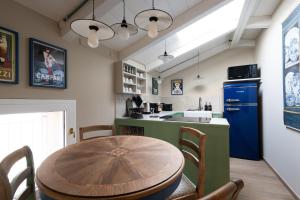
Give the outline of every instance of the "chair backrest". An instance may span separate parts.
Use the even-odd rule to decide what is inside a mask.
[[[90,132],[99,131],[110,130],[112,131],[112,135],[114,135],[115,130],[114,126],[110,125],[95,125],[93,126],[83,127],[79,128],[79,134],[80,136],[79,140],[82,141],[94,138],[97,138],[95,137],[89,138],[85,138],[83,137],[85,133]],[[100,135],[99,137],[101,137]]]
[[[34,168],[32,152],[28,146],[24,146],[24,147],[17,150],[7,156],[1,161],[0,166],[0,199],[3,200],[12,200],[14,197],[16,191],[22,182],[26,179],[27,179],[26,184],[26,189],[16,198],[19,200],[36,199],[35,196],[35,191],[34,172]],[[26,158],[27,166],[19,175],[13,178],[11,182],[9,181],[8,174],[10,171],[12,167],[16,162],[24,157]]]
[[[210,194],[198,200],[235,200],[237,197],[239,193],[244,186],[244,182],[240,179],[236,179],[238,180],[233,180],[226,184]]]
[[[181,127],[180,129],[179,142],[181,150],[185,158],[191,161],[198,169],[198,181],[196,186],[197,196],[201,198],[204,194],[205,171],[205,144],[207,136],[203,133],[196,129],[188,127]],[[191,140],[185,138],[184,136],[185,134],[194,137],[199,141],[196,143]],[[192,150],[193,154],[190,150]]]

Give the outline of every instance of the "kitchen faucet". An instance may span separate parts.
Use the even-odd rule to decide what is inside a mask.
[[[199,98],[199,101],[198,110],[202,111],[201,110],[204,108],[200,105],[202,104],[202,100],[200,96]]]

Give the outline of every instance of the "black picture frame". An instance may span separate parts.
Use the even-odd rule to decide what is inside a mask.
[[[300,70],[300,48],[299,50],[300,42],[300,4],[294,10],[282,24],[282,51],[283,55],[282,59],[283,79],[283,112],[284,124],[286,127],[300,132]]]
[[[158,95],[159,94],[158,87],[158,82],[157,78],[152,77],[152,95]]]
[[[19,37],[18,32],[5,28],[0,26],[0,82],[3,83],[14,84],[18,84],[19,82]]]
[[[171,80],[171,95],[183,95],[183,79],[173,79],[175,80]]]
[[[29,39],[30,64],[29,62],[30,68],[30,86],[38,87],[42,87],[63,89],[67,89],[67,50],[63,48],[32,38]]]

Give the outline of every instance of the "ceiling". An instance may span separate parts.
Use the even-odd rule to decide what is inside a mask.
[[[225,33],[211,41],[197,47],[177,57],[170,62],[166,63],[165,64],[157,59],[159,55],[163,53],[164,49],[164,42],[167,37],[167,50],[169,54],[174,54],[175,50],[182,47],[174,40],[168,41],[168,38],[173,38],[169,36],[160,40],[154,44],[150,44],[145,48],[143,50],[128,56],[127,59],[131,59],[139,63],[145,64],[148,71],[156,71],[161,73],[161,77],[165,77],[182,70],[198,62],[198,59],[201,63],[201,61],[215,55],[230,48],[237,47],[254,47],[256,38],[260,35],[261,31],[265,28],[264,26],[257,28],[249,28],[245,27],[243,30],[239,40],[241,42],[237,45],[231,46],[229,41],[233,39],[237,31],[240,27],[240,23],[236,29],[230,32]],[[256,0],[258,1],[252,5],[253,10],[250,15],[246,23],[251,19],[259,19],[264,18],[271,19],[271,17],[281,0]],[[240,19],[244,17],[246,13],[242,13]],[[198,55],[198,51],[200,55],[200,61]],[[176,32],[171,34],[175,35]]]
[[[65,17],[67,13],[69,13],[85,0],[13,0],[20,4],[37,12],[57,22]]]
[[[198,61],[198,51],[200,50],[202,60],[221,52],[229,48],[244,46],[249,47],[255,46],[255,41],[263,29],[268,27],[273,13],[282,0],[246,0],[247,4],[245,5],[236,29],[226,33],[183,54],[177,57],[169,63],[163,64],[156,59],[164,50],[164,43],[165,39],[175,34],[193,22],[198,18],[204,17],[232,0],[155,0],[155,7],[169,12],[174,17],[174,23],[172,27],[164,32],[154,39],[149,39],[146,32],[141,30],[127,41],[123,41],[116,37],[110,40],[100,42],[105,46],[120,53],[122,59],[131,59],[147,66],[149,70],[154,70],[160,72],[164,77],[181,70],[194,64]],[[57,22],[59,25],[64,24],[64,26],[60,26],[61,30],[62,36],[71,36],[71,38],[78,38],[70,29],[70,22],[75,19],[80,18],[87,18],[91,17],[92,6],[91,1],[87,3],[66,22],[61,21],[65,16],[70,13],[79,5],[86,0],[13,0],[18,3],[35,11]],[[95,14],[97,19],[104,22],[109,25],[120,22],[122,18],[122,0],[95,0]],[[125,0],[126,4],[126,18],[128,23],[133,23],[135,15],[140,11],[151,8],[152,0]],[[167,40],[167,49],[171,52],[177,48],[175,40]],[[234,40],[232,45],[227,41]]]
[[[81,3],[85,1],[83,0],[20,0],[13,0],[45,16],[58,22],[64,18],[67,14],[74,10]],[[192,7],[203,0],[155,0],[155,7],[166,11],[170,13],[174,18]],[[95,15],[97,19],[104,22],[109,25],[116,23],[120,23],[123,17],[123,5],[122,0],[117,0],[113,7],[103,15],[101,11],[97,12],[97,7],[95,10]],[[134,24],[134,18],[136,14],[143,10],[151,8],[152,4],[152,0],[125,0],[126,6],[126,18],[128,23]],[[123,41],[116,37],[114,39],[100,42],[105,46],[116,51],[119,51],[129,46],[147,35],[146,31],[139,30],[138,34],[137,34],[132,37],[127,41]],[[85,7],[92,9],[91,4],[87,4]],[[99,1],[104,1],[102,0],[95,0],[95,5]],[[86,17],[87,18],[92,16],[89,13]],[[105,0],[108,1],[114,1],[112,0]]]

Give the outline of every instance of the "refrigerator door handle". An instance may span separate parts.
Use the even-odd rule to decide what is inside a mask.
[[[226,108],[227,111],[240,111],[240,108]]]
[[[240,99],[226,99],[226,102],[240,102]]]

